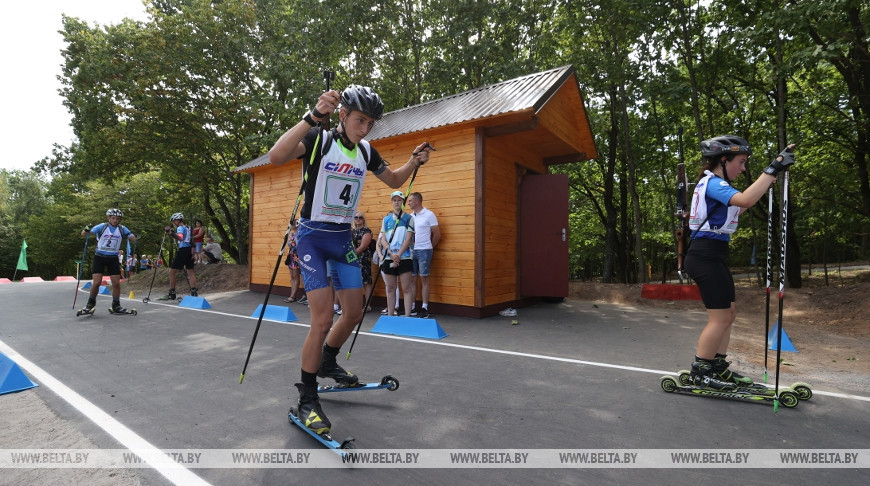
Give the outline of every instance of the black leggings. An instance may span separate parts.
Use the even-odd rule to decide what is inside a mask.
[[[728,242],[704,238],[692,240],[684,264],[684,268],[689,275],[697,284],[706,309],[729,309],[735,300],[735,287],[732,273],[728,267],[729,249]]]

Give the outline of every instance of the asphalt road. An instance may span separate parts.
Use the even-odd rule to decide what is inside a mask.
[[[347,367],[369,382],[389,373],[400,380],[400,389],[322,395],[323,407],[333,423],[334,438],[355,437],[358,450],[562,450],[607,451],[694,451],[721,454],[767,450],[858,451],[860,468],[828,464],[812,467],[744,468],[722,469],[722,464],[633,468],[618,464],[577,467],[386,468],[218,468],[134,469],[142,484],[286,484],[351,482],[355,484],[695,484],[870,484],[869,392],[815,382],[815,396],[792,410],[736,401],[669,394],[660,390],[660,375],[686,367],[705,315],[571,301],[522,309],[516,318],[495,317],[481,320],[436,316],[436,321],[450,335],[442,340],[411,339],[368,333],[379,316],[369,313]],[[251,291],[204,296],[213,308],[201,311],[168,304],[124,300],[123,306],[138,308],[138,316],[115,316],[108,314],[109,296],[100,296],[96,316],[75,318],[71,305],[75,282],[0,284],[0,298],[5,312],[0,329],[0,351],[18,353],[24,369],[41,387],[19,393],[37,393],[60,421],[86,435],[96,449],[123,449],[138,441],[162,450],[255,449],[322,450],[317,442],[287,421],[287,408],[295,404],[300,348],[306,333],[307,307],[289,304],[300,320],[294,323],[263,322],[243,385],[238,380],[257,320],[249,317],[265,296]],[[801,379],[784,374],[783,383]],[[5,439],[0,450],[17,444]],[[47,439],[44,448],[58,447]],[[270,304],[284,305],[276,296]]]

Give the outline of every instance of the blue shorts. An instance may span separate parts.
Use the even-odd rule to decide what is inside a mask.
[[[412,253],[413,268],[412,275],[416,276],[418,275],[427,277],[430,273],[430,266],[433,255],[433,249],[421,249],[419,250],[415,249]]]
[[[337,290],[362,288],[362,276],[358,258],[351,239],[350,225],[319,222],[301,219],[297,231],[296,250],[304,287],[307,292],[327,287],[331,284],[326,278],[331,278],[333,287]]]
[[[195,253],[199,253],[202,252],[203,242],[195,242],[195,247],[194,251]]]

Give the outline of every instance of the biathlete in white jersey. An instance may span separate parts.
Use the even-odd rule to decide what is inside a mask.
[[[269,153],[270,164],[279,166],[299,157],[303,160],[302,169],[308,178],[297,233],[297,251],[311,316],[311,325],[302,349],[301,364],[301,382],[295,385],[299,393],[298,410],[300,420],[317,435],[329,432],[331,424],[321,408],[317,392],[317,377],[329,377],[344,385],[353,385],[359,382],[358,377],[339,366],[335,360],[338,352],[362,317],[363,308],[361,271],[352,245],[351,224],[360,199],[365,177],[369,171],[391,188],[401,187],[416,168],[429,160],[429,150],[426,143],[420,144],[405,164],[397,170],[391,170],[376,150],[363,140],[383,114],[384,106],[378,94],[368,87],[351,85],[340,94],[334,89],[323,93],[310,113],[281,136]],[[339,107],[339,125],[329,132],[322,129],[319,124]],[[333,296],[327,277],[331,278],[343,312],[333,325]]]
[[[112,289],[112,313],[128,313],[120,304],[120,279],[121,271],[119,255],[123,238],[127,238],[131,241],[135,241],[136,237],[129,229],[119,223],[124,215],[120,209],[113,208],[106,211],[108,222],[98,224],[93,227],[85,227],[81,233],[82,238],[89,233],[94,235],[96,239],[96,249],[92,269],[92,283],[88,300],[85,308],[80,310],[79,314],[92,314],[104,275],[108,275],[111,279]]]

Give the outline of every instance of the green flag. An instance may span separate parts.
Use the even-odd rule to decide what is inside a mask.
[[[25,240],[23,240],[20,254],[16,270],[22,270],[27,271],[28,269],[26,251],[27,245]]]

